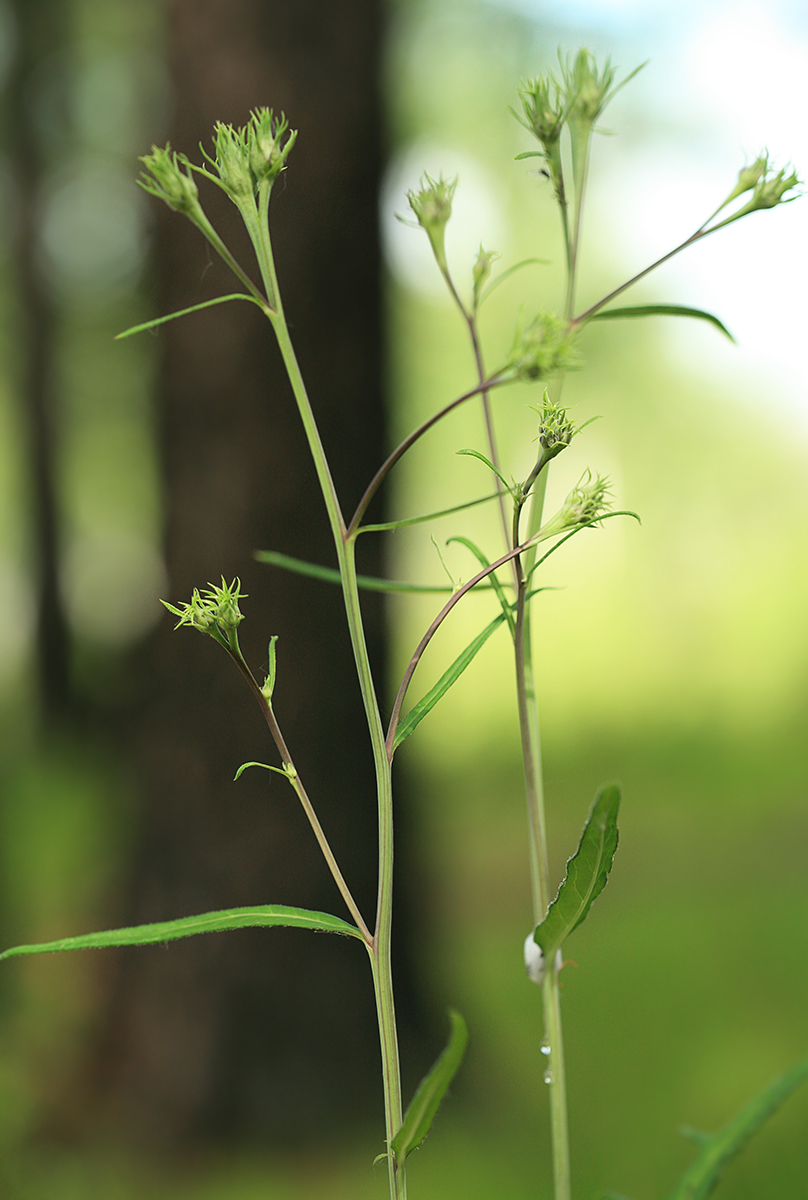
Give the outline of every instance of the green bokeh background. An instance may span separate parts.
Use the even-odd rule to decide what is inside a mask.
[[[563,971],[575,1195],[588,1198],[607,1186],[638,1200],[664,1197],[694,1152],[678,1128],[714,1129],[808,1048],[808,738],[806,415],[778,383],[778,346],[765,375],[758,346],[723,347],[713,329],[647,323],[602,325],[585,336],[585,366],[564,388],[576,419],[601,416],[551,468],[550,511],[588,466],[612,477],[617,505],[641,514],[578,537],[548,565],[535,620],[553,869],[559,879],[599,783],[618,778],[625,789],[620,850],[610,886],[568,948],[576,963]],[[473,1035],[468,1059],[426,1145],[411,1161],[411,1195],[424,1199],[550,1196],[550,1168],[538,993],[523,978],[520,947],[531,923],[512,667],[500,632],[403,751],[427,849],[423,880],[433,918],[420,962],[434,995],[465,1013]],[[540,176],[513,157],[528,144],[508,112],[517,78],[543,69],[559,44],[587,44],[629,68],[650,55],[667,53],[653,22],[611,25],[606,4],[532,22],[512,9],[426,0],[392,6],[387,73],[394,176],[413,146],[469,164],[471,198],[493,207],[504,265],[534,254],[550,261],[519,273],[493,296],[483,321],[487,360],[493,366],[509,346],[517,307],[559,302],[558,221]],[[48,268],[65,297],[60,366],[65,385],[59,485],[70,537],[65,585],[88,688],[108,675],[128,637],[158,618],[160,502],[151,442],[153,349],[147,339],[112,345],[111,334],[144,315],[137,258],[112,236],[112,251],[100,268],[52,256]],[[120,885],[131,799],[116,763],[85,746],[56,741],[33,755],[35,717],[28,692],[26,500],[14,403],[14,296],[5,285],[0,376],[0,576],[5,616],[0,632],[3,936],[11,942],[89,928]],[[135,1165],[108,1147],[76,1154],[25,1150],[40,1103],[80,1049],[104,966],[87,955],[10,964],[0,997],[0,1135],[7,1185],[14,1198],[170,1196],[192,1200],[382,1197],[387,1189],[377,1129],[357,1130],[356,1142],[298,1161],[251,1154]],[[134,158],[159,131],[164,92],[161,7],[149,0],[115,6],[86,0],[73,4],[81,125],[75,157],[54,167],[53,190],[100,172],[109,190],[134,176]],[[402,433],[474,381],[464,328],[432,284],[409,287],[392,260],[388,283],[394,433]],[[607,183],[654,145],[648,114],[652,81],[620,94],[595,154],[581,293],[586,304],[643,264],[621,234]],[[469,405],[435,430],[396,471],[399,513],[436,511],[489,487],[482,465],[453,451],[484,445],[479,411]],[[808,1171],[808,1093],[796,1096],[729,1171],[719,1193],[728,1200],[802,1196]],[[391,535],[390,575],[440,583],[445,575],[433,543],[462,532],[497,553],[495,515],[478,513]],[[534,452],[536,390],[502,392],[494,404],[507,472],[525,475]],[[472,598],[453,619],[418,671],[422,691],[493,614],[491,598]],[[395,600],[395,668],[401,670],[436,605]],[[664,136],[726,152],[674,91]],[[636,297],[700,304],[674,274],[646,281]],[[806,215],[796,206],[749,222],[789,222],[795,254],[806,247]],[[455,579],[474,573],[467,553],[455,545],[441,550]],[[756,263],[747,305],[771,307]],[[743,221],[726,233],[744,255]],[[471,260],[458,251],[457,281],[467,278]]]

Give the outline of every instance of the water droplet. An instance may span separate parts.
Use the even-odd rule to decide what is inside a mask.
[[[545,1084],[551,1084],[553,1080],[553,1076],[552,1071],[548,1069],[544,1074],[544,1080]]]
[[[540,1050],[543,1055],[548,1056],[551,1054],[551,1048],[549,1038],[545,1036],[540,1046]]]

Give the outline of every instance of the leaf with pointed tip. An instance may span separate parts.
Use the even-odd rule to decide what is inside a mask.
[[[498,477],[508,491],[511,492],[511,489],[504,477],[490,460],[484,455],[477,450],[465,448],[454,452],[459,455],[475,457],[481,461]]]
[[[457,680],[488,639],[505,620],[505,614],[500,612],[461,653],[435,684],[409,711],[397,727],[393,742],[394,749],[415,731],[418,725]],[[537,588],[527,594],[527,602],[540,592],[549,589]],[[512,616],[515,605],[510,606]]]
[[[662,315],[689,317],[704,320],[712,324],[735,344],[735,339],[719,318],[708,312],[687,306],[659,304],[633,306],[602,310],[587,318],[587,322],[591,321],[617,318]]]
[[[481,293],[477,307],[479,308],[496,287],[517,271],[527,265],[538,264],[548,265],[549,260],[543,260],[539,258],[528,258],[513,265],[500,273],[490,281]],[[518,158],[534,156],[530,151],[524,154],[517,156]],[[533,152],[540,157],[546,157],[538,152]]]
[[[391,1140],[390,1147],[398,1164],[403,1163],[409,1154],[421,1144],[428,1133],[438,1108],[461,1064],[468,1044],[468,1030],[465,1020],[457,1011],[451,1009],[449,1014],[452,1026],[449,1040],[445,1049],[420,1084],[407,1110],[400,1128]]]
[[[250,761],[243,764],[239,767],[234,777],[234,782],[239,779],[246,769],[253,767],[259,767],[282,775],[288,778],[288,772],[281,768],[267,764],[262,763],[255,761]]]
[[[462,652],[435,684],[410,710],[397,727],[393,743],[394,749],[414,732],[416,728],[465,670],[488,639],[505,620],[504,614],[500,613]]]
[[[161,943],[203,933],[258,926],[270,927],[277,926],[304,928],[347,935],[364,940],[356,927],[341,919],[326,913],[278,905],[268,905],[254,908],[240,908],[216,911],[180,919],[69,937],[49,942],[17,946],[0,953],[0,959],[16,956],[86,949]]]
[[[157,327],[170,321],[219,304],[238,299],[250,301],[264,310],[266,306],[258,299],[245,293],[236,293],[218,297],[182,310],[139,324],[115,335],[115,340],[120,340],[144,331]]]
[[[745,1146],[747,1142],[808,1077],[808,1058],[804,1058],[775,1080],[739,1112],[721,1131],[711,1136],[701,1135],[702,1147],[695,1160],[682,1177],[670,1200],[705,1200],[713,1191],[724,1168]]]
[[[544,919],[534,930],[534,940],[542,951],[546,962],[553,961],[557,951],[574,929],[584,921],[594,900],[605,887],[612,865],[618,842],[617,816],[620,803],[620,789],[614,784],[600,789],[583,830],[577,850],[568,862],[566,875]]]
[[[337,569],[306,562],[278,552],[268,551],[257,551],[254,556],[258,561],[302,575],[339,585],[341,581],[340,575]],[[424,586],[360,575],[356,578],[360,589],[389,593],[436,593],[445,594],[452,592],[451,586]]]
[[[500,604],[504,617],[508,622],[512,637],[515,631],[515,623],[511,605],[506,596],[504,589],[495,572],[492,572],[488,578]],[[491,564],[480,548],[468,538],[458,535],[447,540],[447,544],[458,543],[466,547],[477,559],[482,568],[488,568]]]

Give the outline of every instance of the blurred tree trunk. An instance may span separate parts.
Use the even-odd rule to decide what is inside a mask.
[[[16,0],[10,5],[16,46],[4,102],[8,161],[15,190],[14,270],[15,308],[20,326],[15,330],[19,356],[19,387],[30,490],[33,599],[35,612],[34,652],[38,702],[44,725],[67,718],[74,700],[69,677],[69,639],[59,580],[60,524],[57,500],[56,439],[58,397],[54,369],[56,316],[52,295],[37,261],[38,219],[48,156],[54,157],[53,141],[67,138],[69,129],[67,73],[55,69],[69,37],[69,16],[64,5],[52,0]],[[46,82],[50,85],[61,128],[43,128],[41,93]]]
[[[258,677],[266,667],[269,636],[279,634],[275,709],[289,745],[366,920],[373,921],[376,880],[374,773],[339,590],[255,564],[253,550],[272,547],[321,563],[336,563],[323,506],[292,396],[269,325],[252,305],[232,303],[177,321],[161,330],[160,422],[166,481],[167,551],[171,601],[187,600],[193,587],[240,575],[246,594],[240,644]],[[242,125],[257,105],[285,111],[300,137],[272,197],[272,223],[280,282],[293,336],[344,508],[350,512],[383,454],[382,341],[377,196],[382,159],[379,72],[382,3],[370,0],[174,0],[167,25],[176,104],[170,143],[199,162],[199,142],[209,146],[215,120]],[[359,1115],[378,1120],[381,1094],[371,981],[365,954],[357,943],[293,931],[250,930],[117,954],[118,981],[102,1055],[101,1096],[126,1129],[148,1139],[190,1137],[211,1129],[281,1140],[316,1136]],[[245,760],[276,761],[262,718],[233,666],[215,644],[187,629],[173,633],[168,616],[140,662],[148,676],[149,708],[137,729],[143,805],[139,844],[125,921],[143,922],[227,907],[276,902],[346,913],[294,796],[281,777],[255,769],[233,784],[234,770]],[[168,312],[235,289],[235,281],[188,222],[163,208],[155,213],[159,311]],[[207,212],[240,262],[255,270],[234,206],[218,189],[201,185]],[[364,604],[374,676],[384,682],[384,608],[373,598]],[[381,571],[379,542],[364,538],[362,570]],[[404,1029],[408,1025],[407,972],[398,971]]]

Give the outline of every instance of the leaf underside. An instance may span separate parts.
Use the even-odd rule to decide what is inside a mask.
[[[0,960],[15,956],[95,948],[156,944],[204,933],[259,926],[278,926],[304,928],[353,936],[363,940],[360,932],[356,927],[337,917],[325,913],[278,905],[268,905],[254,908],[240,908],[216,911],[180,919],[87,934],[41,943],[17,946],[0,953]]]
[[[447,1045],[419,1086],[408,1108],[401,1126],[391,1141],[390,1148],[399,1164],[403,1163],[411,1151],[420,1146],[430,1129],[438,1108],[461,1064],[468,1044],[468,1030],[465,1020],[458,1012],[451,1010],[449,1014],[452,1027]]]
[[[700,1150],[695,1160],[682,1177],[670,1200],[705,1200],[712,1193],[725,1167],[745,1146],[748,1141],[808,1077],[808,1056],[775,1080],[748,1104],[720,1131],[714,1135],[702,1136]]]
[[[614,784],[600,789],[583,830],[577,850],[568,862],[566,875],[543,921],[535,928],[534,939],[541,949],[546,961],[552,961],[557,951],[572,931],[584,921],[594,900],[606,885],[618,843],[617,817],[620,803],[620,788]]]

